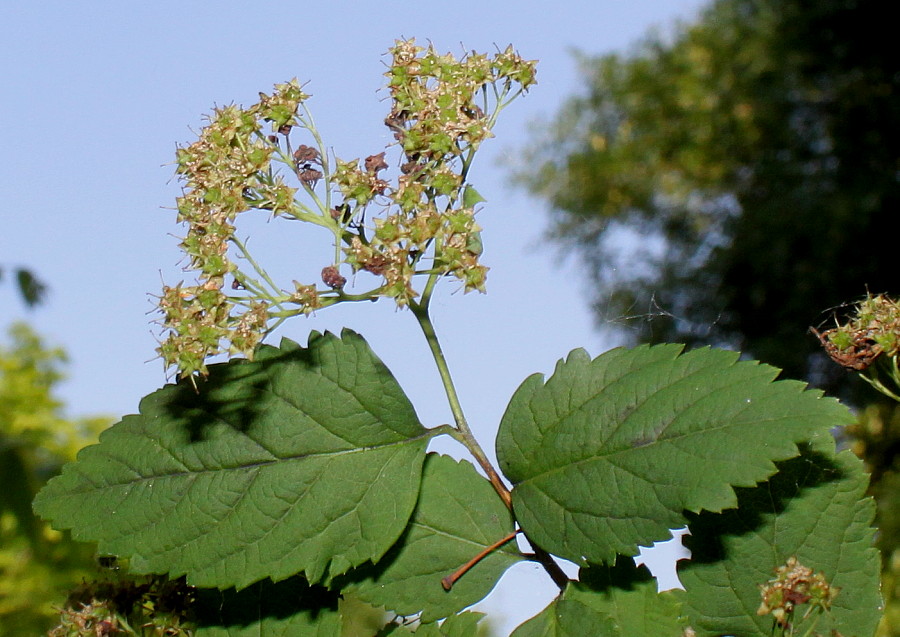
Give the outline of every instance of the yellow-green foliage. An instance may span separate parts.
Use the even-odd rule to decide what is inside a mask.
[[[897,458],[896,448],[900,441],[900,405],[889,403],[871,404],[859,412],[859,423],[845,430],[853,451],[864,460],[872,477],[870,492],[877,502],[878,547],[882,552],[882,592],[885,603],[885,615],[878,632],[877,637],[900,637],[900,462]]]
[[[32,514],[31,502],[37,490],[86,444],[93,441],[100,430],[110,423],[106,418],[68,419],[63,416],[61,402],[53,396],[54,389],[63,377],[61,369],[67,358],[59,348],[50,348],[25,324],[16,324],[9,331],[8,344],[0,344],[0,491],[0,637],[39,635],[52,626],[58,613],[54,608],[63,605],[68,590],[78,584],[82,578],[95,576],[91,546],[73,543],[68,536],[57,532]]]

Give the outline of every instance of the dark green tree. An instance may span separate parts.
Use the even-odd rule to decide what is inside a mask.
[[[649,36],[632,54],[582,58],[585,92],[566,103],[546,137],[533,144],[517,174],[531,191],[547,199],[553,210],[552,238],[586,262],[596,285],[595,308],[602,321],[634,317],[628,323],[637,342],[673,341],[732,346],[833,391],[846,375],[828,365],[807,328],[828,318],[823,311],[871,292],[891,291],[897,287],[895,251],[900,193],[900,61],[883,4],[870,0],[721,0],[710,5],[693,24],[681,25],[673,37]]]

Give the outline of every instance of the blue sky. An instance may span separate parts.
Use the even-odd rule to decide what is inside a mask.
[[[154,358],[153,293],[182,279],[172,207],[179,190],[171,166],[176,143],[188,143],[213,104],[254,103],[258,91],[296,76],[313,96],[309,104],[326,144],[344,159],[380,152],[392,139],[381,123],[388,109],[381,87],[385,51],[398,37],[414,37],[444,50],[476,49],[487,52],[513,44],[526,59],[539,59],[537,87],[505,112],[470,176],[487,201],[479,217],[485,240],[484,264],[491,266],[487,295],[458,293],[448,284],[433,305],[434,319],[470,421],[488,450],[508,398],[523,379],[533,372],[550,373],[556,361],[577,346],[595,355],[616,344],[612,332],[596,330],[583,297],[589,280],[577,263],[565,262],[541,239],[548,215],[544,204],[510,188],[501,161],[514,159],[541,117],[549,117],[580,85],[572,50],[593,54],[626,50],[650,28],[669,29],[676,19],[690,19],[704,3],[697,0],[669,0],[447,3],[429,2],[127,2],[7,1],[0,5],[2,75],[0,181],[3,193],[0,267],[30,266],[50,287],[46,304],[30,313],[20,304],[7,277],[0,289],[0,327],[22,318],[70,353],[69,377],[61,391],[70,415],[108,414],[116,417],[136,411],[139,399],[166,382],[162,364]],[[304,343],[309,331],[350,327],[362,333],[406,388],[426,426],[450,421],[437,376],[413,319],[386,302],[330,308],[313,318],[289,321],[279,333]],[[524,583],[512,589],[505,580],[486,606],[502,633],[539,610],[554,595],[541,573],[516,571]],[[303,261],[309,237],[285,235],[281,226],[260,224],[246,231],[286,286],[319,263]]]

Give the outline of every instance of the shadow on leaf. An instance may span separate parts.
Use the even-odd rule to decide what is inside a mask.
[[[736,508],[719,513],[702,512],[698,514],[686,513],[690,534],[684,537],[684,544],[691,552],[691,561],[682,561],[679,570],[691,569],[691,564],[708,564],[728,558],[723,541],[724,536],[739,536],[755,532],[767,523],[765,518],[783,513],[793,499],[799,498],[804,490],[842,479],[844,474],[831,456],[815,450],[808,445],[801,445],[799,456],[777,464],[778,472],[767,481],[751,488],[735,488],[738,504]]]
[[[312,368],[315,364],[308,350],[297,347],[286,351],[264,345],[259,351],[255,360],[237,359],[209,366],[209,375],[195,384],[188,379],[181,379],[173,387],[174,394],[162,405],[168,417],[182,422],[191,442],[199,442],[208,438],[207,430],[214,424],[225,424],[238,431],[245,433],[261,413],[262,397],[276,368],[285,364],[302,365]]]
[[[645,565],[637,566],[632,558],[621,555],[618,555],[614,565],[590,565],[579,570],[579,581],[584,585],[599,593],[609,592],[613,589],[618,589],[624,591],[633,590],[640,584],[655,580]]]
[[[283,620],[301,614],[313,622],[319,614],[337,612],[339,594],[319,586],[311,586],[301,576],[296,576],[276,583],[267,579],[240,590],[196,589],[197,600],[194,606],[197,626],[201,628],[220,627],[241,627],[272,620]]]

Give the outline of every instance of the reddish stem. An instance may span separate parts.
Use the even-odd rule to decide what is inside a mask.
[[[488,555],[506,543],[515,538],[519,531],[513,531],[513,532],[483,550],[461,567],[451,574],[441,579],[442,586],[445,590],[449,591],[457,580],[469,570]]]

